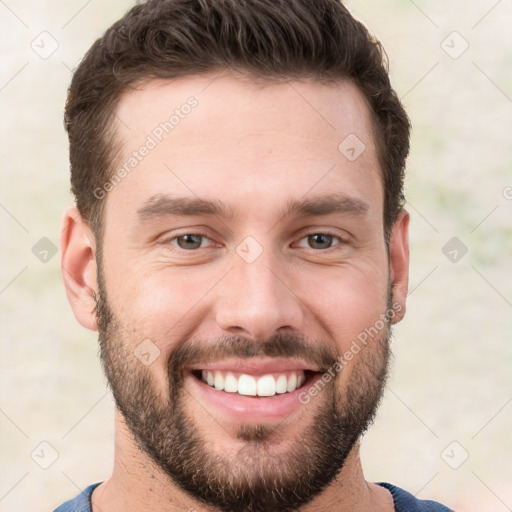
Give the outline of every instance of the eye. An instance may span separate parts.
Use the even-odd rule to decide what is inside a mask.
[[[310,246],[308,247],[317,250],[328,249],[333,246],[333,240],[337,239],[341,243],[335,245],[339,245],[345,241],[338,236],[327,233],[315,233],[306,236],[300,240],[305,240]],[[304,245],[299,245],[303,247]]]
[[[205,234],[199,233],[188,233],[186,234],[180,235],[170,239],[169,242],[173,245],[177,245],[180,249],[185,250],[192,250],[197,249],[203,247],[202,242],[209,239]]]

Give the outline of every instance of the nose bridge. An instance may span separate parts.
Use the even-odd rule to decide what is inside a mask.
[[[242,333],[255,339],[266,339],[273,335],[279,329],[285,327],[297,330],[302,322],[302,308],[300,300],[293,292],[283,270],[279,256],[269,249],[258,248],[253,240],[248,240],[245,246],[243,241],[237,248],[233,261],[233,268],[223,285],[216,315],[217,323],[221,329],[238,334]]]

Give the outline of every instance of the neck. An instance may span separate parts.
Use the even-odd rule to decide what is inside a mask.
[[[155,512],[219,512],[193,498],[176,485],[145,453],[141,452],[120,414],[116,410],[115,431],[115,449],[114,466],[112,476],[95,489],[92,496],[92,512],[114,512],[120,510],[127,512],[137,512],[141,510],[151,510]],[[300,512],[394,512],[393,500],[389,492],[378,485],[366,482],[363,475],[359,452],[359,443],[356,444],[349,455],[342,470],[326,489],[309,503],[299,508]]]

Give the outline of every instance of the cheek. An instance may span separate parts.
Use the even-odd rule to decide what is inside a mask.
[[[128,286],[126,282],[122,288],[123,292],[118,294],[118,298],[124,305],[124,317],[129,319],[134,328],[156,342],[162,351],[167,351],[184,337],[192,333],[200,322],[200,315],[204,316],[204,304],[202,300],[207,301],[208,294],[219,280],[219,276],[214,272],[191,267],[183,267],[179,269],[168,269],[164,271],[155,269],[147,269],[137,273],[138,277]]]
[[[387,280],[381,279],[370,280],[365,276],[353,275],[334,284],[328,289],[334,298],[329,306],[323,308],[321,312],[323,321],[334,341],[337,353],[341,357],[340,366],[333,369],[338,377],[338,389],[345,394],[349,382],[362,384],[364,389],[370,385],[363,379],[371,379],[371,375],[379,375],[385,357],[383,352],[388,331],[388,324],[385,317],[387,309]]]
[[[321,281],[308,279],[311,282],[322,282],[321,286],[316,286],[314,293],[304,294],[305,297],[311,297],[305,303],[313,315],[313,321],[324,326],[335,340],[339,353],[347,350],[360,334],[375,325],[386,311],[387,303],[387,288],[388,276],[387,271],[377,272],[374,267],[361,265],[357,268],[343,269],[329,269]]]

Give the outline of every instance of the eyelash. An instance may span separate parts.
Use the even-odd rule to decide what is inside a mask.
[[[348,240],[340,236],[330,232],[326,231],[315,231],[306,234],[301,237],[299,241],[301,241],[310,236],[319,235],[326,235],[338,240],[339,244],[329,247],[325,249],[320,249],[306,248],[312,251],[318,252],[327,252],[333,250],[340,246],[348,243]],[[183,249],[178,246],[173,244],[172,242],[180,238],[188,235],[199,236],[207,239],[211,241],[210,237],[206,233],[202,232],[187,232],[175,236],[163,242],[166,244],[169,244],[173,246],[174,250],[185,253],[190,253],[198,251],[201,247],[194,249]]]

